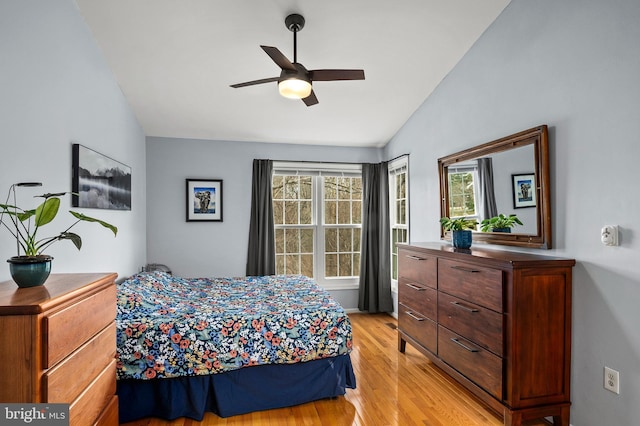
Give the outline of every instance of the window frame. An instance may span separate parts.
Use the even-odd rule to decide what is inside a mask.
[[[410,242],[410,202],[409,155],[403,155],[389,162],[388,168],[389,184],[389,201],[390,249],[390,275],[392,291],[397,292],[398,279],[393,277],[394,265],[394,261],[397,261],[397,248],[394,241],[393,236],[394,229],[402,229],[406,231],[406,242]],[[397,223],[396,204],[397,200],[395,191],[397,175],[405,173],[405,224]]]
[[[326,228],[343,228],[358,229],[361,235],[362,224],[324,224],[325,210],[324,197],[325,193],[323,178],[328,176],[343,177],[357,177],[362,178],[362,168],[360,164],[344,163],[289,162],[274,162],[272,179],[277,175],[312,176],[312,224],[274,224],[274,229],[299,228],[313,228],[314,248],[313,261],[313,268],[314,280],[326,290],[348,290],[359,289],[359,270],[354,272],[358,275],[346,277],[325,277],[325,237],[324,233]]]

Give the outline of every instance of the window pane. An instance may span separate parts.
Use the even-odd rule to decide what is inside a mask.
[[[338,224],[351,224],[351,210],[350,201],[338,201]]]
[[[286,255],[285,259],[286,263],[285,272],[287,274],[298,274],[300,270],[299,265],[299,257],[296,253],[296,255]]]
[[[352,240],[352,229],[339,229],[338,232],[339,250],[341,253],[346,252],[351,252],[353,247]]]
[[[300,177],[300,199],[307,200],[311,200],[312,198],[312,177],[310,176],[304,176]]]
[[[307,254],[305,255],[301,255],[301,268],[300,272],[301,274],[309,277],[313,277],[313,255],[311,254]]]
[[[283,198],[283,176],[273,176],[272,181],[272,197],[274,200]]]
[[[349,178],[339,177],[337,180],[338,198],[341,199],[350,199],[351,197],[351,179]]]
[[[449,173],[449,182],[450,204],[449,208],[450,217],[471,216],[476,216],[475,207],[474,185],[473,182],[474,173],[468,172],[460,172],[458,173]]]
[[[325,252],[337,252],[338,243],[337,242],[337,229],[333,228],[326,228],[325,231]]]
[[[362,179],[360,178],[352,178],[352,194],[351,198],[354,200],[361,200],[362,198]]]
[[[285,269],[284,264],[285,263],[284,259],[284,255],[276,255],[276,273],[279,274],[283,274],[285,273]]]
[[[299,224],[298,207],[298,201],[285,201],[285,224]]]
[[[361,201],[353,201],[352,204],[352,223],[355,224],[361,224],[362,222],[362,205]]]
[[[302,224],[312,224],[312,205],[311,201],[301,201],[300,204],[300,212],[299,223]]]
[[[353,268],[353,275],[355,276],[359,276],[360,272],[360,255],[359,253],[355,253],[353,259],[354,257]]]
[[[284,253],[284,230],[282,229],[275,229],[275,249],[277,254],[280,253]]]
[[[397,204],[397,221],[395,221],[399,224],[405,224],[406,222],[406,200],[399,200]]]
[[[328,277],[333,277],[337,276],[337,255],[335,254],[326,254],[325,257],[325,276]]]
[[[285,229],[285,241],[286,253],[298,253],[300,248],[299,239],[299,229]]]
[[[275,201],[274,199],[273,203],[274,223],[275,224],[284,224],[283,219],[284,221],[283,214],[283,203],[280,201]]]
[[[336,224],[337,222],[337,202],[335,201],[325,201],[325,218],[324,223],[327,224]]]
[[[336,178],[334,177],[325,177],[324,180],[324,186],[325,200],[332,200],[337,198],[336,185]]]
[[[339,254],[339,276],[351,276],[353,275],[352,270],[352,256],[349,252],[349,254]]]
[[[300,229],[300,253],[313,253],[314,242],[313,231],[312,229]]]
[[[361,230],[361,229],[354,228],[353,231],[353,240],[354,242],[353,247],[353,251],[359,253],[360,251]]]

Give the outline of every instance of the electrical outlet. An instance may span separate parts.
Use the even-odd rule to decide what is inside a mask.
[[[620,393],[619,386],[619,372],[610,368],[605,366],[604,369],[604,388],[614,393],[618,394]]]

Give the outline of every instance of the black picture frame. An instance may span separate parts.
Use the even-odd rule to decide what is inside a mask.
[[[186,179],[186,222],[200,222],[204,221],[219,222],[223,222],[223,180],[219,179]]]
[[[132,168],[126,165],[80,144],[72,144],[72,207],[118,210],[131,210],[131,188]]]
[[[536,205],[536,190],[537,186],[536,184],[535,173],[522,173],[520,174],[512,174],[513,201],[514,209],[522,208],[535,207]]]

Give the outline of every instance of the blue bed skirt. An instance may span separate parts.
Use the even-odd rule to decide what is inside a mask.
[[[256,366],[214,375],[151,380],[118,380],[117,385],[117,392],[119,399],[119,421],[123,423],[147,417],[157,417],[169,420],[186,417],[201,421],[206,412],[212,412],[222,417],[227,417],[262,410],[292,406],[316,400],[344,395],[347,388],[355,389],[356,382],[349,354],[341,356],[294,364],[281,364]]]

